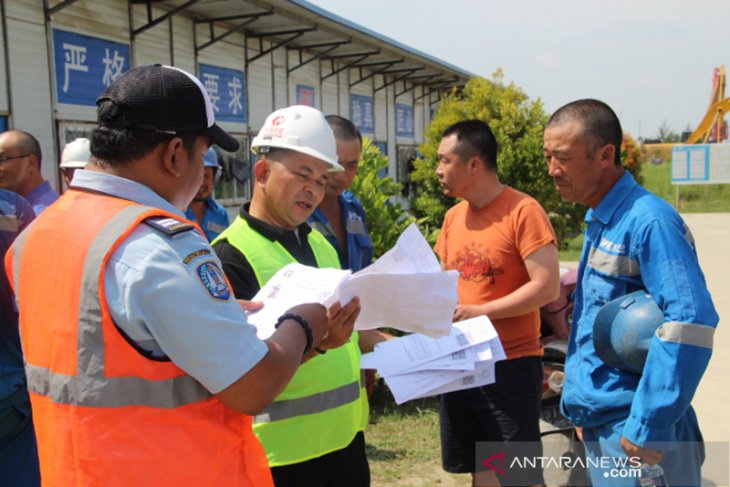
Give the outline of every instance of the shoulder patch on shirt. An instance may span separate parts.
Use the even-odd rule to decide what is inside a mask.
[[[215,299],[223,301],[228,301],[231,296],[231,292],[223,273],[219,266],[214,261],[208,261],[199,265],[196,270],[199,277],[202,283],[212,297]]]
[[[211,255],[211,250],[209,249],[201,249],[191,253],[183,259],[183,264],[185,265],[189,265],[191,261],[199,257],[204,256]]]
[[[144,223],[169,236],[174,236],[178,234],[192,230],[195,228],[194,226],[180,221],[173,218],[156,216],[145,219]]]

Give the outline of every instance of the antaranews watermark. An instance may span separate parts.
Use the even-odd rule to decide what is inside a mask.
[[[542,484],[547,485],[569,485],[573,486],[606,485],[638,486],[644,466],[638,457],[601,455],[597,456],[586,456],[581,442],[569,435],[548,435],[542,443],[530,442],[520,442],[507,444],[499,442],[478,442],[476,450],[477,454],[475,459],[477,471],[492,471],[504,487]],[[730,442],[706,442],[701,444],[704,460],[701,464],[702,484],[706,479],[710,485],[730,485],[730,473],[728,465],[728,456],[730,452]],[[679,458],[672,462],[682,464],[683,469],[697,468],[692,466],[689,458]],[[665,452],[665,459],[671,458],[671,453]],[[589,470],[593,476],[593,484],[589,478]]]

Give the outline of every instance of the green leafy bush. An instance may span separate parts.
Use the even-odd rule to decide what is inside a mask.
[[[374,258],[378,257],[394,246],[398,238],[408,225],[416,220],[393,197],[401,194],[402,185],[396,182],[388,176],[382,177],[377,173],[388,166],[388,160],[368,138],[363,137],[363,150],[358,173],[350,189],[362,203],[366,213],[367,225],[374,247]]]

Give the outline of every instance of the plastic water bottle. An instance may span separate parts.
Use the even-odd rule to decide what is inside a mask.
[[[658,464],[654,465],[642,464],[640,472],[641,475],[639,481],[640,487],[669,487],[662,467]]]

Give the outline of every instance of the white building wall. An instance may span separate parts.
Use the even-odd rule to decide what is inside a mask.
[[[54,130],[49,65],[48,48],[42,3],[30,0],[18,0],[11,2],[5,2],[8,46],[8,59],[10,67],[9,80],[10,102],[12,111],[8,128],[27,131],[32,134],[39,140],[43,157],[41,168],[43,177],[49,181],[53,187],[58,188],[59,176],[57,166],[59,157],[54,144]]]
[[[171,21],[172,25],[172,57],[171,61],[174,66],[191,73],[196,73],[195,54],[193,35],[193,23],[191,19],[184,16],[178,15],[173,17]]]
[[[315,93],[315,108],[322,111],[322,93],[319,76],[319,65],[317,59],[290,72],[288,81],[289,97],[288,105],[293,105],[298,103],[297,98],[297,86],[302,85],[314,89]],[[289,70],[300,64],[299,55],[298,50],[287,50]],[[302,58],[304,60],[308,59],[311,55],[305,53]]]
[[[6,51],[5,38],[4,23],[0,21],[0,115],[9,115],[10,106],[9,108],[8,85],[8,73],[6,67],[7,52]]]
[[[258,129],[260,129],[269,113],[273,112],[274,100],[272,56],[269,54],[248,65],[248,89],[249,111],[249,125],[253,133],[257,133]],[[249,48],[249,57],[255,56],[260,51]]]
[[[423,98],[415,102],[414,110],[416,114],[416,126],[418,129],[416,135],[416,140],[419,145],[425,142],[425,132],[430,122],[430,114],[427,102]],[[419,93],[417,90],[415,93]]]
[[[385,88],[387,102],[386,111],[387,123],[386,138],[388,142],[388,173],[393,179],[397,181],[397,142],[395,133],[396,123],[395,116],[394,89],[392,85]]]
[[[284,48],[279,48],[272,52],[273,66],[273,82],[274,92],[273,106],[270,108],[269,113],[277,109],[285,107],[288,105],[289,93],[288,87],[286,51]]]
[[[172,63],[170,45],[170,26],[168,22],[164,21],[138,34],[134,39],[132,52],[134,62],[132,66],[138,66],[154,64],[170,65]],[[134,8],[134,29],[139,28],[147,23],[147,15],[146,8],[138,8]],[[165,11],[152,7],[152,18],[155,19],[163,15]]]
[[[387,140],[388,121],[387,116],[387,96],[386,89],[381,89],[374,94],[374,103],[375,129],[374,140],[378,142],[386,142]],[[378,83],[382,85],[382,77],[378,76]]]
[[[321,87],[321,104],[323,113],[328,114],[333,114],[342,115],[343,109],[339,102],[339,93],[338,78],[336,75],[328,78],[320,83]],[[324,63],[319,60],[317,63],[321,73],[325,70],[329,71],[330,63],[328,62]]]
[[[339,87],[333,77],[326,80],[322,83],[322,111],[326,114],[333,114],[342,115],[342,112],[346,111],[341,106],[339,102]]]
[[[349,70],[345,70],[332,77],[333,78],[337,79],[338,87],[338,95],[339,99],[340,115],[347,118],[351,118],[350,109],[350,105]]]

